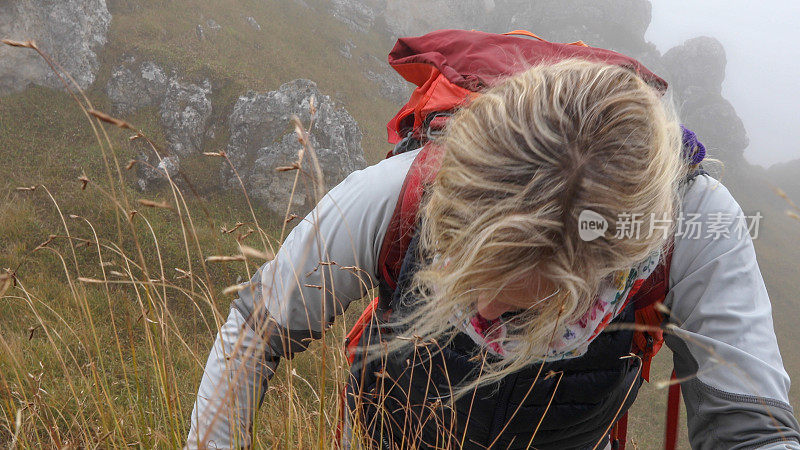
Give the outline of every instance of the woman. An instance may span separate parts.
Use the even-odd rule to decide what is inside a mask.
[[[749,235],[738,232],[732,220],[722,234],[691,236],[676,231],[673,224],[680,215],[740,217],[741,209],[723,186],[706,174],[690,177],[695,168],[682,157],[680,126],[652,87],[627,68],[576,60],[535,66],[490,88],[451,118],[443,137],[437,141],[442,165],[423,198],[416,234],[407,252],[395,291],[388,294],[392,315],[366,331],[365,357],[355,366],[348,390],[349,408],[362,423],[360,443],[384,448],[415,447],[480,448],[603,448],[610,423],[633,402],[640,368],[635,357],[619,359],[630,351],[630,331],[601,332],[608,322],[632,323],[633,309],[625,302],[633,287],[656,270],[669,236],[674,235],[667,300],[672,325],[666,343],[671,347],[687,405],[690,440],[694,448],[799,448],[800,433],[788,402],[789,378],[783,369],[772,325],[770,306]],[[250,416],[280,356],[291,356],[380,279],[377,258],[407,173],[420,152],[400,154],[352,175],[332,190],[289,236],[273,261],[264,265],[241,294],[212,348],[193,413],[188,445],[247,446]],[[593,239],[582,236],[580,225],[586,214],[607,221],[609,230]],[[377,350],[385,330],[404,339],[388,339],[388,353]],[[626,231],[624,217],[637,218],[639,233]]]

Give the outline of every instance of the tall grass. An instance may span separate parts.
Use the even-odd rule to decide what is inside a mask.
[[[196,390],[213,336],[225,320],[229,302],[237,290],[234,273],[248,277],[265,260],[271,258],[285,233],[291,216],[287,208],[285,220],[263,220],[250,203],[243,183],[241,193],[247,206],[240,219],[220,228],[209,211],[194,212],[204,204],[192,198],[165,172],[168,187],[161,198],[147,198],[131,190],[126,173],[142,161],[121,162],[114,128],[128,133],[128,139],[142,141],[159,161],[164,152],[140,129],[97,110],[71,78],[34,43],[3,40],[4,44],[39,53],[59,77],[88,122],[102,155],[102,175],[96,179],[83,173],[75,185],[94,205],[86,215],[64,210],[46,185],[19,186],[2,204],[3,225],[24,234],[27,223],[12,223],[19,214],[44,198],[60,225],[31,250],[16,256],[11,266],[0,271],[0,311],[4,315],[0,344],[0,442],[13,448],[70,447],[181,447],[184,443]],[[255,420],[254,445],[287,448],[330,447],[337,424],[337,387],[341,385],[346,367],[339,344],[343,339],[344,323],[325,332],[320,349],[283,363],[268,389],[269,400]],[[310,185],[317,199],[322,196],[321,172],[303,124],[296,122],[296,130],[303,147],[294,166],[284,168],[298,189]],[[205,158],[220,158],[237,173],[224,151],[206,153]],[[303,163],[304,156],[313,162],[309,171]]]

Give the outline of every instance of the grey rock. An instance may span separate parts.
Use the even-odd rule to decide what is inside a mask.
[[[245,18],[245,19],[250,26],[257,31],[261,31],[262,29],[261,25],[251,16],[249,16]]]
[[[312,97],[317,110],[315,120],[310,132],[310,142],[318,157],[323,174],[322,182],[326,191],[342,180],[348,173],[366,166],[361,143],[361,133],[355,120],[343,109],[337,109],[329,97],[320,93],[315,83],[309,80],[299,79],[282,85],[278,90],[265,93],[250,92],[239,98],[229,119],[230,137],[227,153],[243,180],[251,196],[278,213],[284,213],[296,172],[276,172],[274,168],[288,165],[297,160],[301,146],[291,124],[291,118],[296,114],[305,125],[311,120],[310,107]],[[306,189],[311,183],[303,183],[292,200],[291,210],[296,213],[305,213],[313,207],[315,198],[313,189]],[[236,187],[238,182],[229,170],[222,169],[223,182],[230,187]],[[314,173],[309,165],[310,159],[308,154],[304,159],[304,182]]]
[[[207,28],[212,31],[215,32],[219,31],[222,27],[216,21],[212,19],[208,19],[206,22]]]
[[[409,83],[385,62],[373,56],[369,56],[361,59],[362,65],[366,78],[377,84],[381,95],[386,98],[399,105],[405,104],[408,100],[412,91],[412,85]]]
[[[725,77],[726,59],[724,48],[718,40],[710,37],[698,37],[685,42],[681,46],[675,47],[666,52],[663,57],[664,63],[670,69],[670,80],[671,84],[679,94],[683,94],[689,87],[699,87],[716,94],[721,94],[721,87]]]
[[[12,1],[0,1],[0,36],[15,40],[34,40],[42,50],[48,54],[70,74],[82,89],[86,89],[94,82],[99,66],[97,52],[106,42],[111,19],[105,0],[58,0]],[[21,90],[32,84],[61,89],[61,82],[39,55],[29,49],[0,46],[0,95]]]
[[[749,144],[749,139],[743,123],[731,103],[716,92],[711,92],[701,87],[691,87],[684,90],[678,102],[680,115],[684,124],[698,135],[700,139],[709,150],[711,155],[724,161],[739,161],[743,156],[743,151]]]
[[[185,157],[197,153],[202,147],[208,123],[212,110],[212,105],[208,96],[212,93],[210,84],[207,79],[200,85],[181,82],[179,78],[173,77],[168,83],[165,95],[160,107],[162,128],[163,127],[170,152],[179,157]]]
[[[178,156],[167,156],[159,160],[154,156],[150,157],[143,153],[138,156],[137,172],[138,178],[137,185],[141,191],[145,191],[166,185],[171,178],[173,182],[178,181],[174,178],[179,174],[180,162]]]
[[[130,114],[143,107],[160,105],[165,97],[168,79],[164,70],[153,62],[136,63],[135,59],[129,59],[122,65],[118,66],[114,69],[106,86],[106,93],[112,102],[115,113],[122,114]]]
[[[749,139],[742,121],[729,101],[722,96],[721,89],[725,76],[726,58],[724,48],[716,39],[709,37],[698,37],[687,41],[681,45],[671,49],[664,54],[662,61],[666,72],[664,76],[669,82],[681,117],[686,126],[693,130],[710,151],[711,155],[724,161],[738,163],[743,160],[743,151],[749,144]]]

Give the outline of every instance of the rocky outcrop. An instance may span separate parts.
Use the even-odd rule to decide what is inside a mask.
[[[310,140],[322,170],[324,189],[329,189],[345,178],[349,173],[366,165],[361,145],[361,133],[353,117],[344,110],[336,108],[329,97],[320,93],[315,83],[303,79],[284,84],[276,91],[260,94],[251,92],[238,99],[229,118],[231,137],[227,152],[243,180],[251,196],[276,211],[284,211],[292,189],[294,174],[275,172],[276,167],[290,165],[297,160],[300,145],[290,123],[292,116],[298,116],[306,125],[311,119],[311,101],[313,97],[316,110]],[[105,89],[117,114],[130,114],[143,107],[159,107],[162,127],[167,144],[166,152],[160,160],[150,148],[139,147],[136,184],[142,190],[164,186],[168,175],[174,179],[184,159],[199,156],[206,138],[214,134],[209,122],[212,114],[211,86],[208,80],[198,83],[187,81],[174,73],[167,75],[167,71],[152,62],[137,62],[135,58],[128,58],[114,70]],[[310,210],[316,201],[313,191],[301,188],[293,198],[292,211],[300,213]],[[229,170],[222,169],[223,186],[238,186],[238,182]],[[306,156],[303,171],[306,176],[314,173]]]
[[[699,37],[687,41],[680,46],[670,49],[663,57],[662,61],[668,72],[664,76],[671,84],[681,118],[688,127],[695,131],[714,156],[728,162],[741,162],[743,153],[749,142],[745,128],[734,108],[720,93],[725,74],[726,59],[724,48],[716,39],[708,37]]]
[[[138,159],[140,160],[137,185],[143,190],[156,186],[165,181],[164,173],[177,174],[182,159],[198,154],[202,149],[206,137],[214,134],[209,128],[209,121],[213,110],[210,98],[211,86],[207,79],[198,84],[185,80],[175,73],[167,74],[167,70],[150,61],[139,62],[135,57],[127,57],[120,66],[114,68],[105,90],[112,103],[112,109],[115,114],[126,115],[131,114],[144,107],[158,107],[163,131],[167,144],[167,153],[162,160],[158,160],[149,148],[142,147]]]
[[[145,62],[138,64],[135,58],[129,57],[122,64],[114,69],[106,86],[106,93],[111,101],[115,114],[130,114],[143,107],[160,105],[164,99],[168,83],[168,76],[162,68],[151,62]]]
[[[111,22],[111,17],[105,0],[39,0],[35,1],[0,1],[0,36],[16,40],[33,40],[71,75],[83,90],[94,82],[99,65],[97,52],[106,42],[106,35]],[[0,46],[0,94],[21,90],[32,84],[61,89],[62,85],[59,79],[36,53],[30,50]]]
[[[699,88],[709,93],[721,95],[721,89],[725,76],[725,70],[727,62],[724,48],[720,42],[713,38],[704,36],[688,40],[680,46],[671,49],[663,55],[663,61],[670,69],[670,84],[678,95],[685,97],[688,90],[692,88]]]
[[[239,172],[251,197],[263,203],[276,212],[283,213],[287,206],[296,172],[275,172],[277,167],[290,165],[296,161],[301,147],[291,125],[291,117],[297,115],[305,125],[311,121],[311,98],[315,99],[316,115],[310,133],[310,143],[314,148],[322,170],[324,187],[326,191],[342,180],[349,173],[366,165],[361,144],[361,133],[353,117],[343,109],[336,108],[329,97],[320,93],[315,83],[309,80],[299,79],[282,85],[278,90],[265,93],[250,92],[239,98],[229,119],[230,137],[227,153]],[[293,213],[304,213],[311,209],[316,202],[307,177],[314,173],[309,164],[310,159],[307,154],[304,160],[303,181],[296,192],[290,207]],[[238,182],[230,171],[223,169],[222,176],[227,186],[236,187]]]
[[[170,152],[180,157],[185,157],[199,152],[202,147],[204,137],[212,110],[212,105],[210,100],[211,88],[209,81],[205,80],[201,85],[181,81],[178,77],[173,77],[168,84],[163,102],[161,104],[161,121],[167,141]]]

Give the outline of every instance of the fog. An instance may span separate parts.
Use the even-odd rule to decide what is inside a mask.
[[[707,35],[717,38],[725,47],[727,58],[726,77],[723,86],[723,95],[732,103],[747,129],[751,144],[745,151],[745,157],[751,163],[766,166],[779,162],[800,158],[800,90],[797,83],[800,76],[800,44],[797,31],[800,20],[800,3],[793,0],[772,0],[760,2],[749,0],[652,0],[652,21],[645,37],[656,45],[662,53],[692,37]]]

